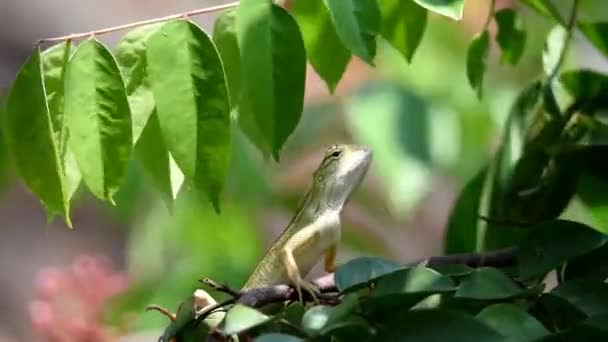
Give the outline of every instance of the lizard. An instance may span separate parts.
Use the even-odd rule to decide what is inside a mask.
[[[243,286],[242,291],[254,288],[284,283],[290,283],[297,291],[299,302],[303,301],[302,290],[307,291],[316,303],[320,291],[313,284],[304,278],[322,257],[324,260],[324,270],[329,273],[335,273],[337,248],[341,238],[341,212],[366,175],[372,160],[372,151],[368,146],[349,144],[339,144],[328,147],[322,161],[313,174],[311,185],[290,222],[266,253]],[[201,313],[207,308],[216,304],[215,300],[202,289],[195,292],[199,302],[197,312]],[[213,329],[223,318],[224,312],[217,312],[203,321]]]

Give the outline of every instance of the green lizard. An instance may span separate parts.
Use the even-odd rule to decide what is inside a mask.
[[[297,291],[299,300],[302,301],[302,290],[308,291],[316,302],[320,291],[304,278],[318,261],[324,256],[325,270],[331,273],[335,271],[336,250],[341,237],[340,213],[354,191],[362,181],[370,165],[372,154],[368,147],[356,145],[333,145],[327,149],[323,160],[313,175],[312,184],[292,220],[260,262],[241,290],[284,283],[292,284]],[[203,290],[196,290],[199,312],[204,312],[207,307],[217,304],[215,300]],[[218,312],[204,319],[205,324],[211,327],[217,326],[223,318],[223,313]]]

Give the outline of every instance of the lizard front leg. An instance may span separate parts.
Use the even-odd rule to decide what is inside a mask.
[[[315,302],[318,302],[317,296],[321,293],[313,284],[303,279],[300,269],[294,255],[312,257],[306,253],[314,253],[316,244],[320,241],[320,235],[318,229],[315,225],[311,225],[302,229],[288,240],[284,246],[281,253],[281,259],[286,271],[288,277],[296,289],[300,302],[303,302],[302,293],[302,288],[308,292],[309,292]]]
[[[329,273],[334,273],[336,269],[336,260],[337,248],[337,244],[333,244],[326,250],[325,255],[324,265],[325,267],[325,271]]]

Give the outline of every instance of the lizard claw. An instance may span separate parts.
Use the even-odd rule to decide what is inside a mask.
[[[304,304],[302,293],[302,289],[309,293],[314,303],[319,303],[318,297],[320,293],[319,289],[313,284],[304,280],[300,279],[301,280],[296,281],[294,285],[298,294],[298,298],[300,302],[300,303]]]

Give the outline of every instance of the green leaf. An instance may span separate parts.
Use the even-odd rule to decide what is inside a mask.
[[[304,341],[300,338],[295,336],[277,333],[268,333],[270,334],[266,334],[256,337],[253,342],[295,342]]]
[[[586,172],[579,176],[577,188],[577,195],[582,202],[590,211],[594,223],[593,228],[600,231],[605,234],[608,234],[608,183],[600,178],[590,173]]]
[[[240,304],[237,304],[228,310],[225,320],[224,333],[227,335],[231,335],[240,333],[257,326],[261,325],[270,321],[272,317],[263,314],[257,310]]]
[[[346,48],[347,48],[355,55],[361,58],[370,65],[374,65],[373,60],[376,53],[376,35],[380,34],[381,24],[381,14],[376,0],[323,0],[328,9],[337,34]]]
[[[347,66],[351,58],[350,52],[345,48],[337,34],[330,17],[328,10],[323,3],[323,0],[308,0],[306,1],[295,1],[293,5],[292,13],[299,25],[303,38],[306,51],[307,57],[314,69],[325,82],[330,92],[333,93]]]
[[[366,257],[362,257],[353,259],[338,267],[335,274],[335,281],[337,289],[342,292],[356,288],[369,282],[381,276],[404,268],[403,266],[395,262],[386,259]]]
[[[578,27],[589,41],[606,57],[608,57],[608,22],[578,22]]]
[[[346,323],[344,319],[354,310],[358,303],[358,298],[356,294],[347,294],[337,306],[318,305],[311,308],[303,315],[301,322],[301,326],[311,334],[324,334],[335,329],[340,327]]]
[[[550,293],[565,300],[573,305],[588,316],[591,316],[608,313],[608,285],[605,281],[604,277],[594,275],[592,276],[578,279],[566,282],[559,286],[553,289]]]
[[[517,64],[523,53],[526,40],[526,33],[522,26],[521,18],[514,10],[507,8],[498,11],[494,14],[498,28],[498,32],[496,36],[496,40],[502,50],[501,61],[504,63],[509,63],[513,65]]]
[[[464,8],[464,0],[413,0],[418,4],[428,10],[455,20],[459,20],[462,19]]]
[[[391,0],[384,0],[379,2],[382,17],[381,36],[387,40],[395,49],[399,51],[408,62],[411,62],[413,56],[422,39],[426,27],[427,17],[427,11],[420,6],[416,5],[413,1]]]
[[[73,52],[71,43],[67,42],[63,42],[52,47],[44,51],[41,56],[44,82],[45,89],[49,111],[53,127],[56,144],[63,170],[64,185],[68,200],[72,197],[81,182],[81,175],[74,154],[68,145],[68,133],[64,115],[64,79],[66,67]]]
[[[129,32],[121,38],[116,47],[115,56],[124,78],[126,91],[128,97],[132,120],[133,144],[137,142],[147,122],[155,107],[154,97],[151,89],[147,66],[147,61],[146,52],[148,39],[160,28],[161,24],[155,24],[137,28]]]
[[[486,61],[489,51],[489,34],[487,30],[484,31],[476,35],[470,43],[467,53],[466,73],[470,86],[475,90],[478,97],[480,100],[482,97],[483,83],[483,79],[486,67]]]
[[[440,264],[438,265],[434,265],[428,266],[432,269],[444,275],[455,277],[466,275],[470,274],[474,269],[466,265],[462,264]]]
[[[153,113],[150,117],[134,149],[136,159],[140,162],[144,172],[150,179],[152,183],[159,192],[163,201],[171,211],[173,207],[173,201],[178,189],[173,187],[171,173],[179,170],[171,171],[171,157],[163,139],[157,114]]]
[[[546,75],[551,75],[556,66],[559,61],[563,48],[564,43],[567,32],[565,28],[561,26],[556,26],[551,29],[548,35],[544,45],[542,58],[543,64],[543,69]]]
[[[221,60],[210,38],[193,22],[178,20],[163,24],[148,40],[147,58],[151,85],[156,105],[161,131],[169,150],[185,176],[187,182],[193,183],[195,188],[206,195],[217,212],[219,212],[219,200],[229,166],[231,149],[230,141],[230,103]]]
[[[543,16],[552,18],[558,22],[561,26],[566,26],[567,24],[560,14],[556,7],[552,4],[551,0],[520,0],[525,4],[534,10],[539,14],[543,15]]]
[[[125,90],[119,69],[110,51],[99,41],[92,39],[84,42],[77,48],[66,69],[64,106],[66,122],[69,130],[69,145],[75,155],[85,183],[94,195],[101,199],[114,203],[113,196],[119,189],[126,174],[127,164],[131,153],[132,137],[131,115]]]
[[[508,339],[508,341],[533,341],[549,334],[545,327],[540,323],[531,315],[526,312],[516,305],[508,303],[499,303],[487,307],[480,312],[476,317]]]
[[[468,277],[463,280],[455,294],[456,298],[468,298],[482,300],[504,299],[520,295],[525,291],[517,285],[508,277],[502,272],[494,268],[484,267],[473,270]]]
[[[545,327],[550,327],[554,330],[565,330],[574,325],[586,317],[586,316],[581,310],[565,299],[550,293],[542,293],[529,308],[528,311],[540,321]]]
[[[445,240],[445,253],[449,254],[454,253],[472,252],[477,250],[477,226],[479,219],[481,198],[487,173],[487,167],[484,167],[467,183],[461,191],[450,214],[447,227],[447,234]]]
[[[237,39],[236,14],[236,10],[228,10],[219,15],[215,20],[213,32],[213,40],[221,57],[230,96],[231,108],[236,108],[240,100],[241,92],[241,68],[240,53]]]
[[[589,318],[581,322],[562,334],[559,334],[556,341],[600,341],[608,339],[608,329],[606,328],[608,325],[608,314],[604,313]]]
[[[53,133],[53,127],[48,107],[43,81],[40,50],[37,46],[21,68],[8,95],[5,110],[3,114],[3,133],[8,149],[11,153],[17,170],[27,186],[41,201],[46,208],[50,217],[55,214],[64,215],[67,226],[71,227],[69,215],[69,203],[63,179],[62,167]]]
[[[608,103],[605,99],[608,92],[608,75],[591,70],[583,69],[564,72],[559,77],[560,82],[566,90],[574,99],[574,106],[578,109],[588,114],[593,114],[598,109],[608,109]]]
[[[519,256],[519,273],[522,278],[529,278],[541,275],[558,267],[563,263],[573,258],[584,254],[602,246],[608,241],[608,237],[588,226],[581,223],[564,220],[552,220],[540,224],[533,227],[524,240],[521,242]]]
[[[252,141],[259,147],[266,157],[271,153],[278,162],[281,149],[299,122],[302,112],[305,80],[306,54],[302,38],[295,20],[282,8],[266,0],[242,0],[237,10],[237,36],[241,52],[242,80],[242,98],[239,108],[239,124]]]
[[[441,342],[457,340],[459,342],[472,342],[483,341],[488,342],[499,341],[503,341],[502,336],[488,326],[472,317],[463,313],[459,312],[444,310],[417,310],[413,311],[402,311],[394,313],[393,318],[380,333],[375,340],[380,341],[412,341]]]

